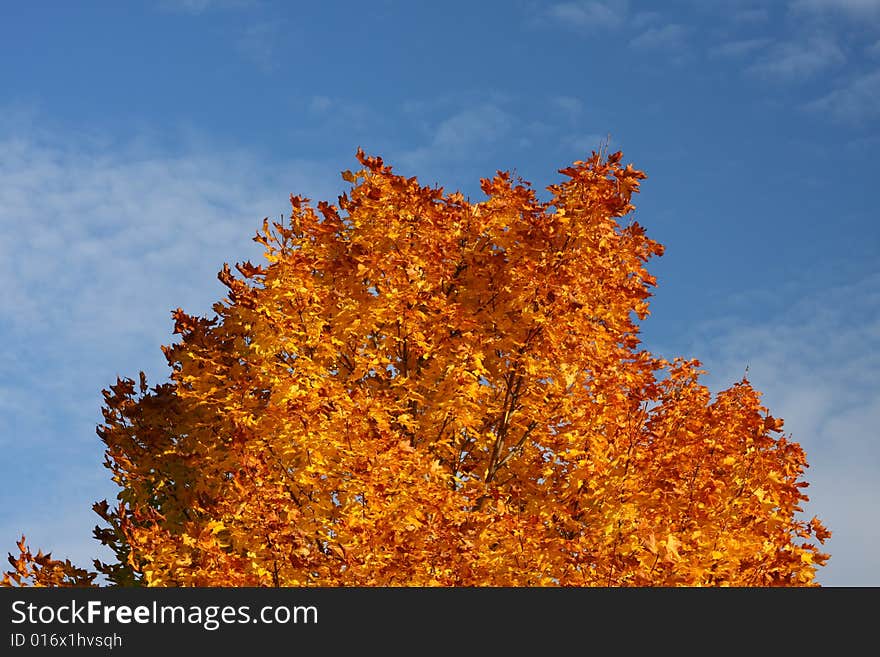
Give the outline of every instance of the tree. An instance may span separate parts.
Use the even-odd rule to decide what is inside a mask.
[[[120,379],[105,392],[104,423],[98,429],[114,481],[122,488],[115,506],[100,501],[94,508],[106,524],[94,536],[116,554],[116,563],[95,562],[96,570],[115,585],[367,585],[809,585],[829,557],[817,547],[830,535],[816,518],[800,521],[805,455],[800,446],[781,435],[782,421],[771,416],[746,378],[713,397],[700,380],[699,361],[657,358],[640,347],[639,331],[655,281],[644,265],[662,250],[629,215],[643,172],[622,164],[622,153],[597,154],[560,171],[565,177],[542,203],[528,184],[503,172],[481,182],[487,200],[477,203],[395,174],[382,160],[357,151],[361,170],[341,174],[352,188],[333,205],[292,195],[289,223],[265,223],[254,239],[265,247],[266,264],[225,265],[218,276],[230,291],[210,319],[173,311],[178,343],[162,348],[171,369],[170,382],[148,388],[146,380]],[[6,584],[89,585],[97,575],[28,551],[23,538]]]

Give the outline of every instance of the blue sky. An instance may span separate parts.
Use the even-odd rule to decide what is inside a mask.
[[[509,168],[541,188],[559,179],[557,171],[607,140],[648,177],[637,200],[636,217],[668,251],[650,265],[659,285],[642,332],[647,347],[663,355],[701,358],[715,391],[748,374],[772,412],[808,453],[809,514],[818,514],[835,534],[826,546],[833,558],[818,579],[825,585],[880,585],[880,274],[874,179],[880,171],[880,0],[598,2],[592,0],[418,3],[397,1],[302,3],[237,0],[159,0],[152,2],[3,3],[0,11],[0,360],[0,552],[10,551],[23,531],[34,545],[87,564],[97,553],[91,502],[115,495],[93,427],[100,422],[101,388],[144,369],[154,383],[168,375],[159,346],[172,342],[171,308],[206,314],[225,291],[215,276],[222,263],[261,258],[251,238],[264,217],[285,213],[290,192],[333,201],[345,187],[338,172],[356,166],[355,149],[383,156],[397,171],[480,199],[479,178]]]

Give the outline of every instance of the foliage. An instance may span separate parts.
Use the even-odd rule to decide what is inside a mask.
[[[104,422],[97,431],[106,445],[106,465],[121,488],[115,508],[103,502],[94,506],[107,525],[94,533],[117,557],[116,563],[95,565],[115,585],[185,586],[414,585],[466,586],[601,585],[809,585],[828,557],[816,547],[830,535],[817,519],[800,521],[805,455],[799,445],[780,435],[782,421],[770,416],[746,378],[714,397],[699,380],[698,360],[667,361],[640,349],[638,320],[646,318],[653,279],[644,264],[663,250],[628,216],[643,173],[622,162],[621,152],[573,163],[543,203],[528,184],[503,172],[481,182],[487,199],[477,203],[392,173],[380,158],[358,152],[361,170],[342,174],[352,187],[335,205],[292,196],[289,223],[264,223],[254,240],[265,246],[266,265],[225,265],[218,276],[230,291],[210,319],[173,312],[178,342],[163,349],[171,369],[170,382],[149,389],[145,380],[120,379],[105,392]],[[88,584],[94,576],[29,555],[23,543],[11,578],[17,584]]]

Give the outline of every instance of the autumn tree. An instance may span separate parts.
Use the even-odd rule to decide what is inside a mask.
[[[104,422],[98,429],[112,476],[121,489],[116,502],[94,505],[103,522],[94,535],[116,555],[115,563],[96,562],[96,571],[116,585],[183,586],[417,585],[594,586],[697,585],[809,585],[828,557],[817,547],[830,535],[817,519],[801,520],[805,454],[781,433],[782,421],[771,416],[746,378],[714,396],[701,381],[698,360],[667,361],[640,348],[639,330],[655,280],[644,265],[663,250],[631,217],[631,198],[645,174],[622,162],[622,153],[598,154],[560,171],[565,177],[542,202],[528,184],[503,172],[480,182],[487,199],[479,202],[395,174],[380,158],[358,153],[361,170],[342,174],[352,187],[333,205],[292,195],[289,222],[265,223],[254,239],[265,247],[266,263],[224,266],[218,277],[230,290],[211,319],[173,312],[177,343],[163,348],[171,370],[170,381],[150,388],[145,380],[120,379],[105,392]],[[6,584],[89,585],[96,575],[30,552],[23,540]]]

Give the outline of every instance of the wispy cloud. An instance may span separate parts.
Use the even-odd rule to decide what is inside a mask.
[[[570,152],[572,157],[579,159],[584,159],[593,151],[599,151],[602,147],[610,144],[610,138],[608,135],[592,134],[575,134],[564,135],[560,141],[565,150]]]
[[[453,152],[460,152],[474,145],[496,141],[505,135],[513,125],[513,120],[512,116],[494,104],[485,104],[472,108],[468,108],[441,122],[436,131],[433,143],[436,147]]]
[[[406,166],[418,167],[430,160],[441,160],[460,159],[468,156],[472,157],[475,151],[484,152],[510,134],[517,121],[515,117],[494,103],[486,102],[462,109],[439,121],[431,130],[431,136],[428,144],[405,152],[398,159]]]
[[[631,35],[636,34],[628,42],[631,47],[645,50],[656,49],[677,50],[684,46],[685,39],[689,31],[689,26],[677,23],[662,23],[663,13],[656,11],[637,11],[631,14],[628,2],[608,2],[592,0],[575,0],[568,2],[556,3],[549,6],[540,17],[539,22],[551,22],[564,27],[583,32],[594,32],[602,30]]]
[[[363,139],[367,136],[381,132],[380,128],[385,117],[377,113],[362,101],[334,95],[316,94],[311,96],[305,96],[296,100],[294,106],[308,115],[310,120],[306,124],[291,128],[292,133],[312,137],[317,129],[332,134],[345,134],[357,144],[359,139]],[[364,148],[370,147],[367,143],[359,142]]]
[[[776,44],[760,56],[747,70],[751,73],[760,77],[771,78],[779,80],[795,81],[807,79],[819,73],[839,66],[847,60],[844,53],[834,40],[825,36],[814,36],[801,40],[793,40]]]
[[[278,67],[277,55],[280,43],[281,33],[279,25],[274,22],[261,22],[247,26],[239,37],[237,43],[237,48],[242,55],[266,73]]]
[[[669,24],[661,26],[649,28],[631,40],[630,45],[635,48],[652,49],[676,49],[684,45],[684,41],[688,31],[688,27],[678,24]]]
[[[638,30],[644,28],[650,24],[659,22],[662,16],[659,12],[653,11],[640,11],[633,16],[630,22],[633,28]]]
[[[765,8],[750,8],[738,10],[733,15],[734,21],[738,23],[749,24],[766,23],[769,19],[769,11]]]
[[[859,19],[866,18],[880,18],[880,0],[794,0],[790,5],[793,11],[801,13],[835,14]]]
[[[204,13],[212,10],[233,9],[242,9],[256,5],[256,0],[161,0],[159,7],[165,10],[196,15]]]
[[[770,43],[770,40],[765,38],[757,38],[743,40],[731,41],[717,45],[709,50],[709,56],[729,58],[739,58],[744,57],[764,48]]]
[[[546,15],[550,20],[567,27],[578,29],[590,29],[613,28],[620,26],[625,20],[627,8],[627,2],[601,2],[594,0],[580,0],[553,4],[547,8]]]
[[[833,558],[821,575],[821,582],[833,585],[880,586],[880,553],[874,548],[880,536],[880,482],[876,475],[880,457],[880,273],[844,286],[821,290],[789,303],[776,299],[777,309],[763,322],[723,320],[706,324],[691,349],[704,363],[715,391],[741,378],[748,366],[748,378],[756,388],[764,393],[763,402],[775,416],[784,418],[786,431],[805,448],[810,468],[806,473],[811,500],[805,508],[807,515],[818,514],[833,532],[833,539],[826,545]]]
[[[237,256],[254,257],[249,238],[263,216],[276,216],[286,209],[287,193],[328,191],[336,176],[325,166],[327,177],[320,186],[311,162],[292,162],[270,167],[245,152],[195,152],[176,156],[129,144],[94,145],[57,138],[6,137],[0,137],[0,271],[9,284],[0,290],[0,312],[6,328],[30,339],[43,330],[46,337],[81,340],[101,350],[115,343],[109,336],[155,338],[167,329],[170,304],[200,302],[199,309],[207,311],[205,293],[217,288],[214,275],[221,263]]]
[[[584,104],[580,99],[570,96],[555,96],[550,99],[550,105],[566,116],[570,120],[574,120],[578,118],[583,111]]]
[[[880,70],[854,78],[848,83],[805,105],[806,110],[825,113],[837,121],[857,123],[880,117]]]
[[[330,109],[334,104],[333,100],[327,96],[319,95],[310,97],[308,104],[308,110],[313,113],[323,113]]]

